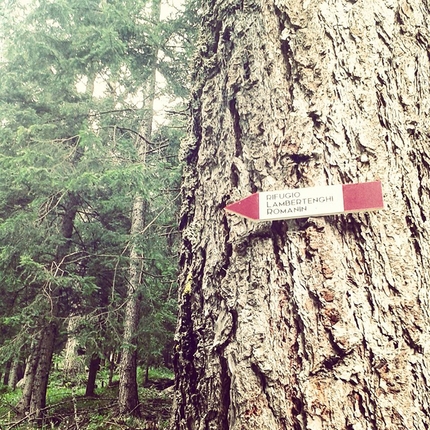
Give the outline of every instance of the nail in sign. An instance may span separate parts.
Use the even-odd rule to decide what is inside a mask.
[[[254,220],[274,220],[302,218],[356,212],[379,210],[384,208],[381,181],[364,183],[324,186],[255,193],[237,202],[228,205],[224,208],[229,212]]]

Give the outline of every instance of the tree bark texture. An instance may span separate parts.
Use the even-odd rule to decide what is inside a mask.
[[[349,1],[339,0],[219,0],[203,4],[203,23],[193,78],[192,130],[181,151],[185,161],[182,216],[183,246],[181,255],[180,306],[175,360],[176,380],[173,429],[307,429],[311,430],[426,429],[430,422],[429,371],[430,367],[429,188],[430,93],[429,76],[429,2],[422,0]],[[386,209],[378,212],[258,223],[225,213],[224,206],[256,191],[382,180]]]

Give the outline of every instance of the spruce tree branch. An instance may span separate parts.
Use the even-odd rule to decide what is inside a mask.
[[[145,142],[150,145],[154,146],[157,144],[153,142],[152,142],[142,135],[142,134],[135,130],[129,128],[116,125],[114,126],[108,126],[108,128],[112,128],[116,130],[117,129],[123,132],[126,131],[136,135],[137,136]]]
[[[123,109],[116,109],[99,112],[93,113],[88,114],[87,116],[92,117],[113,113],[134,112],[139,112],[137,111],[142,110],[144,109],[125,108]]]
[[[177,115],[179,115],[187,117],[189,116],[189,109],[188,107],[182,110],[174,111],[176,110],[165,110],[164,112],[168,114]]]
[[[61,193],[62,194],[56,193],[52,194],[41,206],[39,210],[39,214],[38,221],[40,224],[47,216],[47,215],[58,207],[60,203],[64,197],[66,195],[67,191],[65,191]],[[57,198],[57,200],[55,203],[55,198]]]
[[[116,281],[116,277],[117,271],[121,257],[123,257],[129,247],[132,241],[128,241],[117,261],[115,265],[114,272],[114,274],[112,286],[112,297],[111,295],[112,303],[114,300],[114,296]],[[166,210],[167,208],[166,206],[140,231],[136,233],[138,234],[136,235],[143,235],[156,221]],[[181,193],[179,192],[173,199],[171,202],[172,203],[174,202],[180,197]]]
[[[167,210],[167,206],[164,207],[164,208],[160,210],[160,211],[144,228],[139,232],[136,234],[142,235],[148,230],[163,213]],[[179,197],[180,197],[181,193],[179,193],[172,199],[171,203],[175,202]]]

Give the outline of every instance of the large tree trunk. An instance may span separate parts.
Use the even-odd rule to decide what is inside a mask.
[[[426,429],[430,414],[429,375],[430,279],[428,274],[430,243],[428,224],[430,217],[429,184],[429,16],[428,2],[417,0],[368,1],[270,0],[263,2],[207,1],[203,11],[203,26],[194,79],[192,134],[182,151],[187,163],[184,173],[180,305],[175,362],[177,379],[172,429],[379,429]],[[386,203],[385,211],[305,219],[256,223],[224,212],[225,205],[257,191],[367,181],[382,180]]]

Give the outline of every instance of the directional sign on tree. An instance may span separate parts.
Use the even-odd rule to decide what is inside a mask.
[[[336,185],[263,192],[253,194],[237,202],[225,206],[225,210],[253,220],[278,220],[321,216],[354,212],[378,210],[384,208],[381,182],[368,182],[366,183]]]

